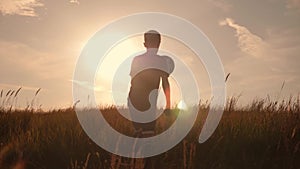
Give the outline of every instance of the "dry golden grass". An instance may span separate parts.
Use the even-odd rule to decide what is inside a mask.
[[[273,102],[267,99],[257,100],[247,106],[240,108],[236,106],[237,98],[231,98],[228,102],[222,119],[218,127],[215,132],[208,141],[202,144],[197,143],[199,133],[208,112],[209,104],[204,105],[200,105],[200,110],[197,121],[192,130],[182,142],[167,152],[153,158],[158,169],[182,169],[187,168],[202,169],[254,169],[258,168],[265,169],[300,169],[300,126],[299,97],[295,98],[291,97],[288,101]],[[17,165],[20,168],[24,167],[30,169],[110,169],[110,164],[111,154],[102,149],[92,142],[84,132],[79,123],[73,108],[47,111],[47,112],[35,109],[25,109],[23,110],[0,108],[0,168],[10,168]],[[130,122],[119,115],[114,107],[107,107],[102,110],[104,116],[111,125],[120,131],[129,135],[134,131]],[[163,115],[158,120],[157,127],[161,132],[173,122]],[[6,96],[14,95],[10,91]]]

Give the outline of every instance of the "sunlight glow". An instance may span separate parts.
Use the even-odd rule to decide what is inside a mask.
[[[177,108],[181,110],[187,110],[187,106],[183,100],[182,100],[177,104]]]
[[[97,104],[113,104],[112,89],[112,84],[117,82],[119,90],[114,92],[119,96],[123,98],[122,100],[126,101],[130,79],[129,73],[131,65],[123,62],[134,54],[145,50],[142,43],[139,42],[143,40],[141,36],[131,38],[127,39],[121,42],[112,48],[107,54],[102,62],[99,66],[96,76],[95,83],[95,87],[100,86],[104,89],[96,93],[96,100]],[[122,76],[116,74],[119,68],[123,68],[121,69],[129,72],[122,71]]]

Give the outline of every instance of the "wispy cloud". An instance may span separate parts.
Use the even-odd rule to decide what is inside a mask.
[[[226,19],[218,23],[222,26],[226,26],[226,25],[235,29],[236,33],[236,37],[238,38],[238,45],[241,50],[242,51],[252,56],[257,57],[261,57],[264,49],[267,45],[266,44],[262,39],[261,37],[250,32],[249,29],[236,23],[235,22],[234,20],[230,18],[226,18]]]
[[[2,14],[3,15],[14,15],[29,16],[33,17],[38,15],[35,10],[35,8],[44,6],[45,5],[38,0],[1,0],[0,3],[0,11]]]
[[[286,0],[286,7],[289,8],[295,8],[299,10],[300,10],[300,0]]]
[[[74,84],[78,85],[87,89],[92,90],[98,92],[111,92],[110,90],[106,90],[103,86],[97,86],[90,83],[86,81],[70,80],[68,80]]]
[[[65,63],[68,58],[66,57],[54,57],[61,54],[59,53],[40,51],[30,46],[23,43],[16,42],[2,41],[0,39],[0,71],[1,69],[0,76],[3,75],[2,79],[13,79],[5,75],[5,73],[23,80],[35,79],[36,78],[41,80],[54,79],[60,78],[72,72],[71,67],[65,65],[71,65],[71,63]],[[63,66],[65,71],[60,71]]]
[[[69,2],[73,4],[75,4],[79,5],[81,3],[77,0],[70,0]]]

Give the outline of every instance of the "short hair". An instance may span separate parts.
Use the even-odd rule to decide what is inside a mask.
[[[161,38],[161,37],[160,33],[155,30],[150,30],[144,33],[144,39],[145,43],[156,44],[160,44]]]

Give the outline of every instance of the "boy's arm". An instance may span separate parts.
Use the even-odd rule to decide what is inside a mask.
[[[170,109],[171,108],[170,101],[170,87],[168,79],[168,78],[167,74],[166,76],[162,76],[162,86],[165,94],[166,100],[166,109]]]
[[[137,68],[136,67],[137,63],[135,62],[137,62],[135,57],[132,61],[131,65],[130,74],[129,75],[133,78],[136,74],[137,69],[136,71]]]

